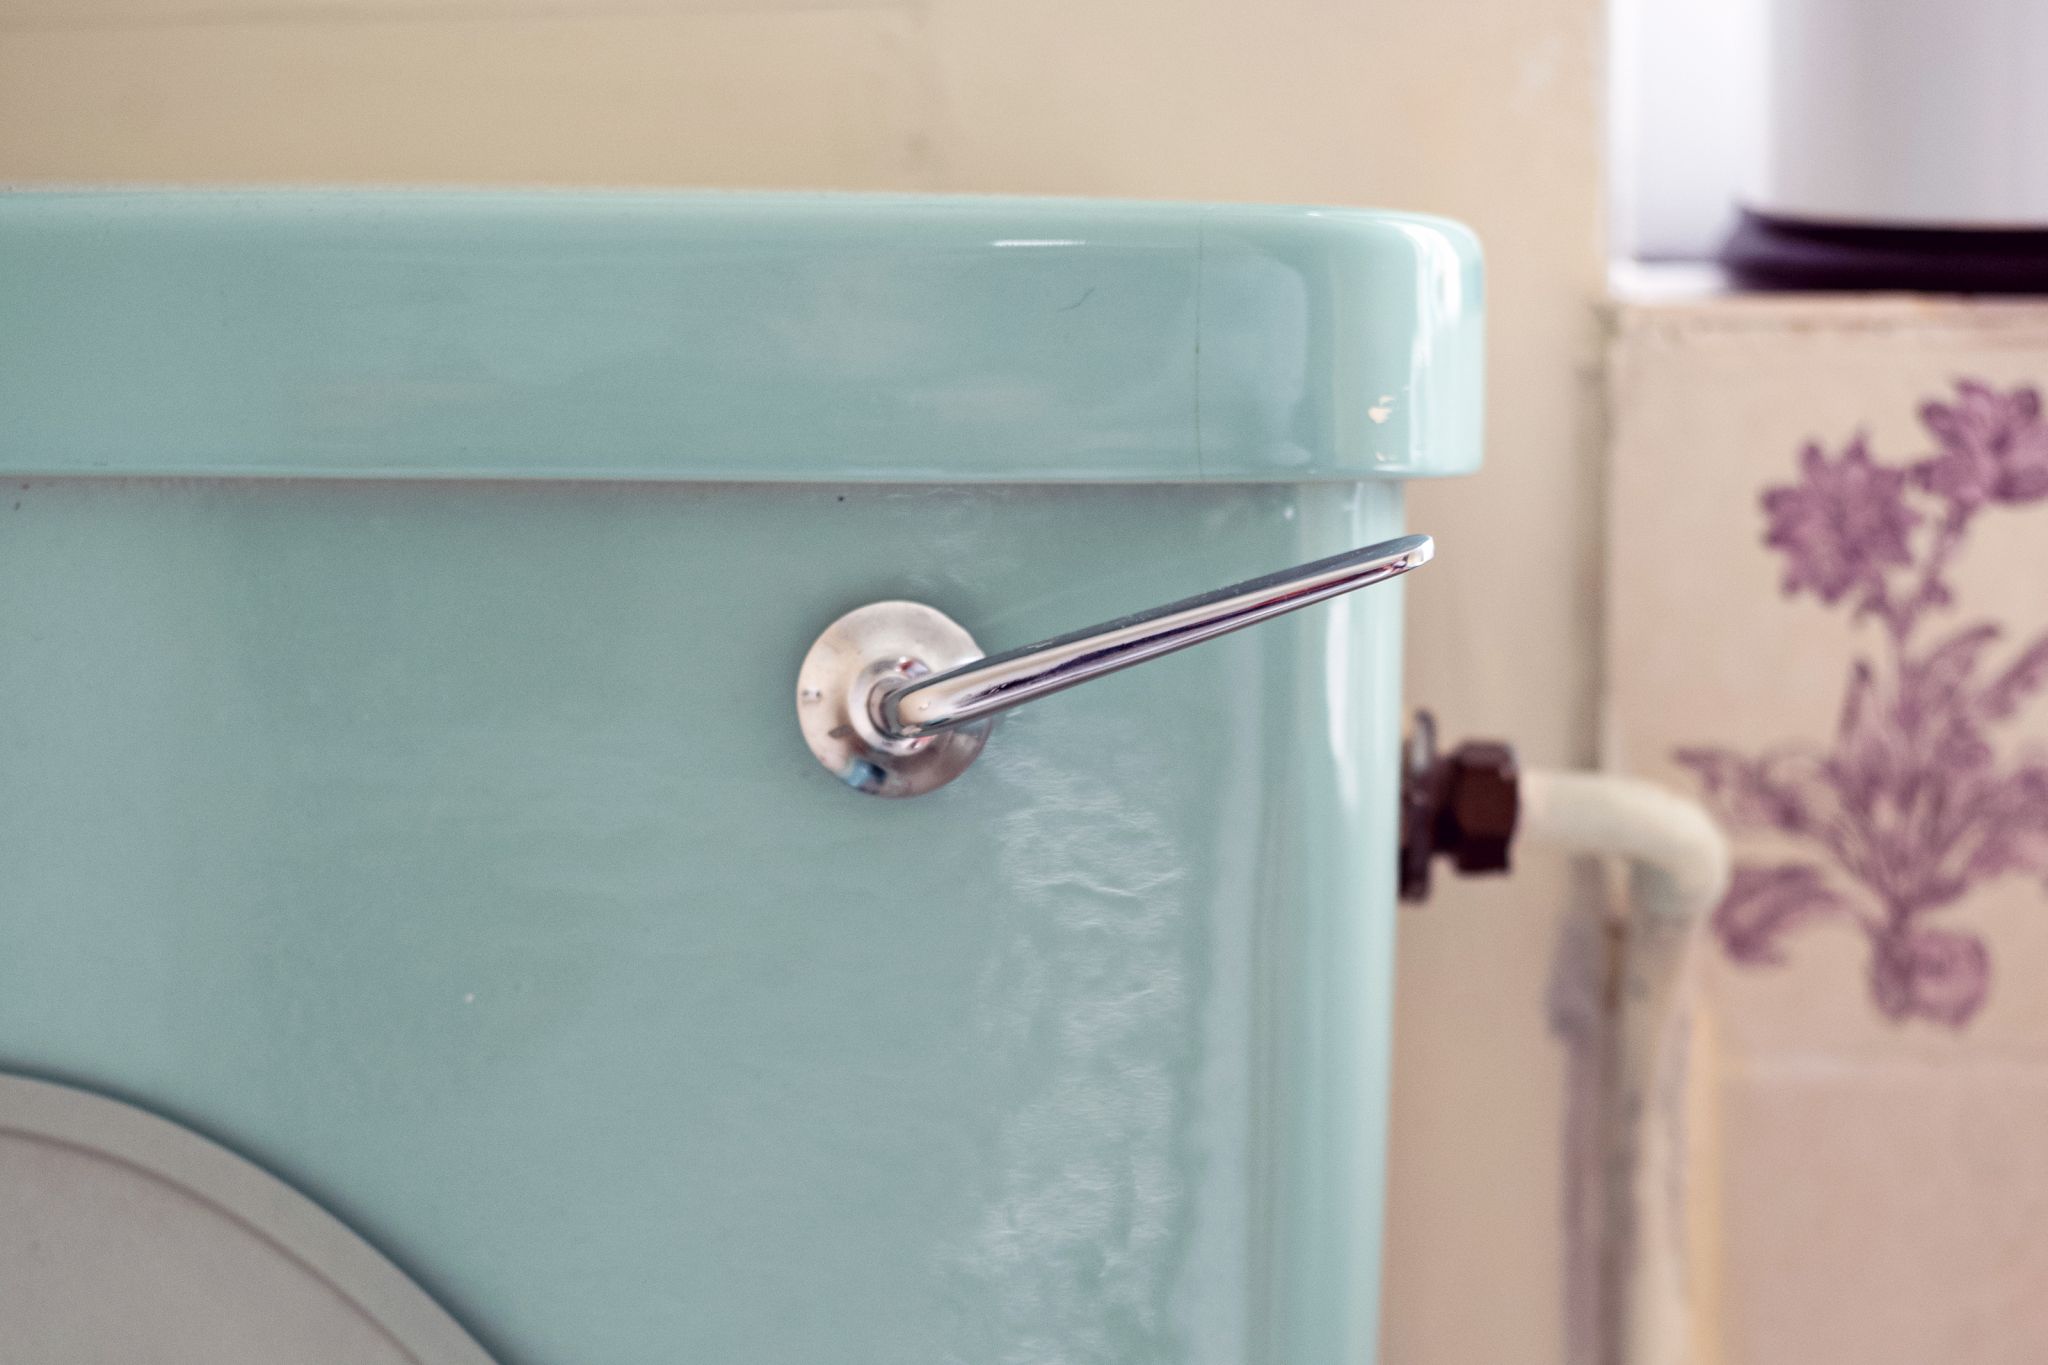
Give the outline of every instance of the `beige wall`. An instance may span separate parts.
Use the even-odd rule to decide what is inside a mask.
[[[1599,284],[1596,71],[1599,0],[710,0],[0,0],[0,179],[577,183],[975,190],[1373,204],[1449,213],[1475,225],[1489,248],[1493,341],[1490,469],[1479,479],[1415,490],[1412,523],[1440,535],[1444,555],[1412,588],[1411,698],[1436,708],[1450,732],[1508,735],[1537,763],[1586,762],[1593,754],[1597,335],[1591,304]],[[1538,1364],[1563,1359],[1559,1157],[1565,1068],[1546,1024],[1546,992],[1568,884],[1562,865],[1533,860],[1512,883],[1453,888],[1404,922],[1388,1276],[1388,1365]]]

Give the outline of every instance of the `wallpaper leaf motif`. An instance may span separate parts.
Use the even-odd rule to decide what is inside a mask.
[[[1732,960],[1751,967],[1783,963],[1785,936],[1828,924],[1864,935],[1870,948],[1869,989],[1879,1012],[1896,1023],[1917,1018],[1958,1029],[1980,1010],[1991,984],[1991,956],[1981,937],[1927,922],[1980,884],[2014,874],[2048,881],[2048,758],[2000,750],[1998,732],[2048,685],[2048,633],[1997,661],[2005,631],[1992,620],[1946,621],[1957,609],[1948,571],[1979,514],[2048,499],[2048,426],[2037,389],[2002,391],[1975,380],[1961,380],[1952,399],[1928,401],[1919,412],[1937,450],[1896,464],[1880,460],[1859,433],[1835,456],[1811,442],[1799,454],[1797,481],[1763,491],[1764,544],[1783,559],[1782,591],[1846,612],[1870,633],[1868,651],[1850,661],[1835,735],[1826,742],[1797,741],[1754,755],[1717,747],[1683,747],[1673,757],[1692,772],[1718,816],[1736,832],[1773,832],[1811,850],[1802,861],[1740,864],[1711,927]]]

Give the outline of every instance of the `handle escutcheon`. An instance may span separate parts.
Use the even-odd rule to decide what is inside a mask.
[[[1013,707],[1303,607],[1398,576],[1429,561],[1435,549],[1429,536],[1414,535],[1383,542],[985,658],[969,634],[944,614],[921,604],[898,601],[871,604],[840,617],[815,641],[800,670],[797,701],[800,725],[814,756],[854,789],[883,796],[911,796],[932,790],[959,775],[980,753],[996,716]]]

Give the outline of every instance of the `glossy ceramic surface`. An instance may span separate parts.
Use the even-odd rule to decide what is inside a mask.
[[[8,890],[0,953],[0,1066],[98,1088],[188,1123],[298,1184],[412,1272],[507,1365],[676,1361],[873,1362],[1054,1358],[1273,1365],[1367,1360],[1373,1332],[1390,956],[1399,584],[1328,604],[1018,711],[969,775],[916,801],[880,802],[847,790],[811,758],[791,721],[787,681],[819,628],[861,600],[914,596],[993,634],[1029,638],[1091,613],[1168,598],[1209,578],[1383,538],[1397,528],[1395,486],[1076,491],[16,481],[0,506],[0,856]]]
[[[909,802],[854,794],[813,761],[791,717],[791,684],[810,641],[852,606],[896,597],[931,603],[983,640],[1024,641],[1398,534],[1400,483],[1336,477],[1365,458],[1341,431],[1382,342],[1344,351],[1339,316],[1413,318],[1446,275],[1328,301],[1338,264],[1310,269],[1320,330],[1280,329],[1234,363],[1297,374],[1292,417],[1256,404],[1192,417],[1192,262],[1223,213],[1030,204],[1017,239],[1092,225],[1159,239],[1111,273],[1063,274],[1059,248],[986,248],[1003,205],[954,207],[982,247],[949,256],[944,225],[925,238],[950,289],[1034,261],[1044,288],[990,284],[982,340],[939,367],[935,341],[876,327],[905,267],[854,250],[811,300],[863,319],[857,332],[756,330],[720,371],[735,387],[672,392],[670,366],[714,364],[680,302],[725,276],[691,273],[699,201],[423,201],[170,196],[159,221],[135,198],[15,201],[0,208],[0,465],[0,992],[0,1067],[127,1098],[250,1156],[332,1209],[431,1291],[505,1365],[1098,1361],[1129,1365],[1361,1365],[1374,1351],[1388,1050],[1401,584],[1337,600],[1023,708],[960,780]],[[1165,317],[1183,327],[1155,393],[1122,345]],[[1111,331],[1062,343],[1053,309],[1093,290]],[[775,242],[784,207],[733,199],[703,210]],[[1473,339],[1465,324],[1409,338],[1408,374]],[[1268,433],[1327,434],[1291,483]],[[755,289],[774,282],[736,235],[722,259]]]
[[[1482,315],[1477,248],[1466,230],[1440,219],[1366,212],[1030,200],[707,195],[269,194],[0,194],[0,336],[15,342],[0,369],[0,473],[96,472],[982,481],[1055,480],[1322,479],[1468,472],[1478,462]]]

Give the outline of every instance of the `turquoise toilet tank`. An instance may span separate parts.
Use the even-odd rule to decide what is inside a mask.
[[[500,1365],[1082,1365],[1360,1365],[1375,1356],[1394,917],[1401,585],[1345,595],[989,719],[962,711],[918,737],[907,689],[963,663],[1270,571],[1374,546],[1373,577],[1403,570],[1402,481],[1474,469],[1480,439],[1481,283],[1473,239],[1450,222],[1377,212],[993,199],[316,193],[13,193],[0,204],[0,1071],[142,1109],[269,1171],[388,1258]],[[875,604],[921,603],[898,643],[845,625]],[[1035,698],[1098,668],[1092,643],[1026,684]],[[857,695],[825,665],[880,667],[893,681]]]

